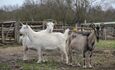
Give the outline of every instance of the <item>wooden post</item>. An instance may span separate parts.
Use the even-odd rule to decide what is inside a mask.
[[[42,28],[44,31],[45,27],[45,22],[43,20],[42,24]]]
[[[2,43],[5,43],[4,31],[4,26],[2,22],[1,33],[2,31]]]
[[[16,35],[17,31],[16,33],[17,26],[15,22],[14,27],[14,35],[15,33],[14,37],[16,38],[14,38],[16,43],[17,40],[17,36]]]
[[[108,39],[107,38],[107,36],[106,32],[107,32],[105,27],[104,30],[104,40]]]
[[[19,30],[20,26],[18,22],[15,22],[15,27],[14,25],[15,29],[15,42],[19,43],[19,37],[20,35]]]

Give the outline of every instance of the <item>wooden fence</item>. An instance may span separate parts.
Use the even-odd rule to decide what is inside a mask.
[[[21,26],[20,22],[13,21],[10,21],[6,22],[0,22],[0,45],[3,44],[9,44],[18,43],[19,41],[19,37],[20,35],[19,30],[21,27]],[[103,30],[100,35],[101,38],[106,40],[107,39],[115,39],[115,26],[112,25],[112,27],[110,26],[106,26]],[[45,23],[44,21],[23,21],[22,23],[26,24],[27,22],[29,26],[30,25],[32,28],[33,29],[36,31],[38,31],[46,28]],[[55,23],[54,30],[54,31],[58,32],[62,32],[67,28],[72,28],[72,26],[66,24],[60,23],[56,24]],[[78,27],[78,30],[84,29],[86,31],[90,31],[92,30],[88,27]]]
[[[15,23],[17,22],[13,21],[10,21],[12,22],[0,22],[0,43],[13,43],[16,37],[14,34],[15,34],[16,27],[14,26],[16,26]]]
[[[9,21],[7,22],[0,22],[0,44],[9,44],[18,43],[19,41],[19,37],[20,35],[19,30],[21,27],[21,26],[20,22],[13,21]],[[46,24],[45,26],[46,23],[43,21],[23,21],[22,23],[26,24],[26,23],[31,26],[33,30],[38,31],[46,28]],[[55,24],[54,29],[54,31],[59,32],[63,32],[65,28],[69,27],[71,27],[63,24]]]
[[[110,40],[108,39],[113,40],[115,40],[115,24],[108,23],[110,24],[105,24],[101,25],[100,23],[99,27],[100,25],[100,33],[99,31],[100,35],[100,38],[104,40]],[[89,28],[88,24],[83,24],[82,28],[83,27],[87,28],[86,29],[86,31],[88,27]]]

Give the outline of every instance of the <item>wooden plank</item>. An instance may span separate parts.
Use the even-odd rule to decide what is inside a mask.
[[[43,28],[43,25],[37,25],[35,26],[31,26],[31,28]]]
[[[6,39],[8,37],[10,32],[11,32],[11,29],[14,23],[12,23],[9,28],[6,34]],[[13,28],[13,30],[14,30],[14,29]]]
[[[61,30],[65,30],[63,29],[53,29],[59,31]]]

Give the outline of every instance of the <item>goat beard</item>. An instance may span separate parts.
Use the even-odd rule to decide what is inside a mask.
[[[52,33],[52,29],[51,30],[50,28],[49,33]]]
[[[97,42],[99,42],[99,36],[97,36]]]

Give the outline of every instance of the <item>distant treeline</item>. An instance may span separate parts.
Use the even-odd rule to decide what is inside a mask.
[[[58,21],[62,21],[62,22],[70,24],[71,23],[83,23],[85,19],[86,20],[88,21],[86,22],[98,22],[111,21],[115,21],[115,14],[114,16],[115,10],[112,8],[111,8],[105,11],[102,10],[101,6],[97,6],[93,7],[89,6],[92,4],[89,4],[89,0],[41,0],[37,1],[31,0],[25,0],[22,6],[21,7],[15,6],[4,6],[4,7],[0,9],[0,21],[13,20],[20,21],[18,20],[23,21],[37,21],[41,20],[39,21],[46,19],[53,19]]]

